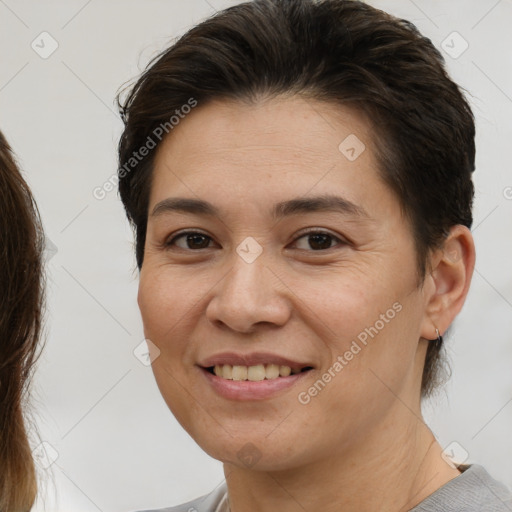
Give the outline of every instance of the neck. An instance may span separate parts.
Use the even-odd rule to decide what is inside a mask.
[[[368,512],[376,510],[394,512],[407,512],[443,485],[461,473],[445,462],[441,456],[442,449],[421,417],[421,413],[415,414],[398,402],[399,414],[390,414],[387,419],[361,439],[356,446],[345,447],[339,450],[330,449],[328,455],[324,454],[302,466],[280,471],[257,471],[225,463],[224,468],[227,484],[231,512],[261,512],[271,510],[290,512],[300,510],[321,510],[325,512]]]

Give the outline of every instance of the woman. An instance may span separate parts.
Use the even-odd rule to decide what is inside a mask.
[[[40,353],[38,342],[41,329],[44,294],[43,263],[44,237],[38,210],[30,191],[17,166],[13,154],[4,136],[0,132],[0,237],[1,241],[0,264],[0,285],[2,289],[0,297],[0,457],[0,511],[5,512],[15,512],[28,511],[32,508],[37,490],[35,469],[27,434],[24,416],[24,408],[34,365]]]
[[[479,465],[453,463],[422,419],[421,400],[434,390],[442,378],[442,338],[465,303],[474,267],[475,249],[471,233],[475,147],[473,113],[458,86],[447,76],[440,53],[414,26],[358,1],[258,0],[229,8],[195,27],[153,61],[119,106],[126,125],[119,144],[121,200],[136,231],[136,253],[140,276],[138,301],[160,393],[181,425],[209,455],[223,462],[226,482],[212,494],[168,510],[228,511],[291,510],[358,511],[511,510],[511,494]]]

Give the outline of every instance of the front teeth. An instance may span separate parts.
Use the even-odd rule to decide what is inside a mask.
[[[272,364],[265,365],[261,364],[247,367],[248,366],[231,365],[225,364],[223,365],[215,365],[214,370],[215,375],[230,380],[239,380],[260,381],[266,379],[270,380],[280,377],[286,377],[292,374],[300,373],[300,370],[293,370],[287,366]]]

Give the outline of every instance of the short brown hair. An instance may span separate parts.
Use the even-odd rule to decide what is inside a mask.
[[[118,104],[125,127],[119,143],[119,191],[128,217],[136,230],[136,256],[139,270],[143,263],[152,169],[156,151],[151,151],[127,173],[126,164],[157,128],[167,122],[192,96],[200,105],[214,99],[232,99],[248,102],[285,94],[295,94],[334,104],[353,106],[366,117],[373,129],[379,172],[397,197],[403,212],[410,221],[415,242],[419,284],[426,275],[429,252],[442,244],[451,226],[459,224],[471,227],[474,186],[471,178],[475,159],[475,130],[473,113],[460,88],[448,77],[442,56],[429,39],[421,35],[413,24],[356,0],[256,0],[234,6],[220,12],[191,29],[169,48],[153,59],[122,102],[118,95]],[[428,395],[435,385],[440,367],[440,344],[431,343],[428,349],[422,384],[422,396]]]

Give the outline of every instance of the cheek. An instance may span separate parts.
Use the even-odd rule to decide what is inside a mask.
[[[393,289],[384,287],[375,279],[370,276],[359,273],[340,271],[338,276],[332,272],[326,274],[324,278],[317,276],[303,276],[294,280],[293,293],[299,300],[294,303],[294,307],[299,310],[299,316],[304,320],[308,318],[315,335],[325,342],[332,352],[336,352],[335,356],[342,354],[349,349],[352,341],[358,339],[363,343],[376,331],[373,327],[376,322],[379,331],[388,326],[379,317],[384,314],[387,321],[398,314],[392,305],[397,302],[398,296]]]
[[[165,313],[168,308],[167,298],[162,302],[162,291],[156,279],[152,279],[150,275],[146,272],[142,272],[139,280],[139,284],[137,300],[143,323],[145,337],[151,339],[154,343],[158,344],[159,339],[162,332],[165,327],[166,322],[163,320],[168,317]]]
[[[172,334],[175,330],[180,328],[180,324],[187,319],[188,313],[192,313],[192,308],[194,301],[189,288],[184,288],[180,282],[163,269],[156,268],[155,270],[145,269],[141,272],[138,291],[138,303],[144,326],[145,333],[149,338],[154,337],[156,341],[161,341]]]
[[[186,336],[183,330],[188,318],[189,306],[185,299],[187,293],[181,293],[165,279],[165,274],[160,272],[156,273],[145,272],[141,273],[137,298],[143,324],[145,338],[150,340],[158,349],[158,357],[153,361],[152,368],[158,383],[167,381],[172,389],[173,381],[172,376],[178,379],[183,370],[183,361],[187,350]]]
[[[405,380],[413,367],[419,333],[418,328],[421,315],[421,296],[417,293],[411,293],[411,289],[404,280],[384,280],[383,275],[379,278],[361,275],[352,280],[348,274],[342,278],[331,280],[328,287],[318,286],[311,287],[311,280],[296,281],[296,292],[307,306],[300,315],[304,319],[309,318],[310,326],[316,335],[325,345],[329,358],[324,361],[324,371],[331,369],[330,374],[339,385],[329,385],[337,401],[359,401],[369,394],[379,394],[379,389],[386,393],[387,386],[397,390]]]
[[[150,270],[149,265],[141,272],[137,299],[143,323],[145,337],[150,340],[158,347],[159,353],[151,364],[156,383],[165,402],[179,423],[186,428],[190,422],[190,416],[194,414],[194,391],[190,386],[190,376],[186,373],[191,370],[190,365],[183,364],[187,357],[187,321],[189,317],[192,301],[186,291],[180,293],[175,281],[166,276],[165,269]],[[184,393],[184,389],[188,389],[190,393]]]

